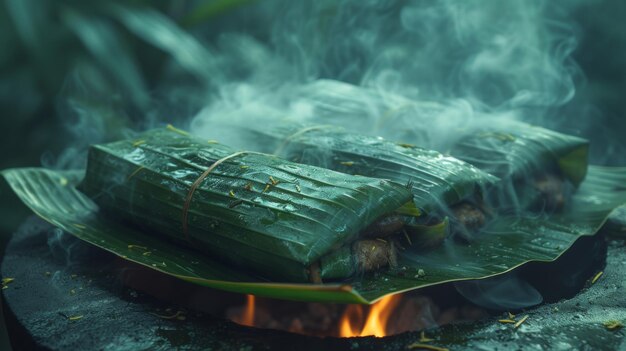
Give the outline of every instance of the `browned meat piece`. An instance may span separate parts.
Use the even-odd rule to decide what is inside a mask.
[[[541,193],[541,196],[545,209],[550,210],[562,210],[565,205],[566,199],[566,185],[562,178],[553,174],[546,174],[534,180],[534,188]]]
[[[357,263],[358,270],[366,272],[374,271],[386,266],[397,266],[397,255],[395,246],[392,241],[374,240],[357,240],[352,247],[352,251]]]
[[[457,222],[464,227],[467,231],[475,231],[481,228],[485,224],[486,220],[485,214],[481,210],[475,206],[467,202],[463,202],[452,207],[451,210]]]

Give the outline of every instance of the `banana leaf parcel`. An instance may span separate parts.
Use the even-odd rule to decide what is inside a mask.
[[[425,101],[415,101],[402,96],[332,80],[317,80],[295,95],[313,108],[317,122],[337,124],[364,133],[374,133],[392,136],[398,140],[435,149],[465,161],[501,179],[500,185],[492,190],[488,197],[493,207],[518,211],[528,208],[539,210],[555,211],[562,210],[585,177],[587,165],[588,141],[581,138],[560,133],[520,122],[496,119],[482,119],[479,127],[469,116],[463,119],[463,110],[453,109],[446,105]],[[454,114],[453,118],[436,118],[449,113]],[[443,126],[437,120],[454,121]]]
[[[339,127],[330,125],[313,125],[307,126],[296,123],[281,123],[279,127],[269,128],[241,129],[251,133],[252,137],[246,139],[255,141],[254,147],[264,152],[271,152],[281,157],[300,163],[322,167],[349,174],[362,175],[385,179],[410,186],[414,196],[413,201],[421,219],[396,217],[395,221],[414,224],[405,225],[403,229],[410,237],[404,245],[432,246],[446,236],[449,227],[467,238],[471,233],[480,229],[487,221],[487,213],[492,212],[482,205],[482,194],[485,188],[495,183],[498,179],[467,163],[435,151],[425,149],[408,144],[392,142],[379,137],[374,137],[348,132]],[[388,228],[392,228],[390,218],[386,223]]]
[[[455,281],[481,279],[506,273],[530,262],[551,262],[568,250],[580,237],[595,234],[604,224],[610,212],[626,201],[626,168],[613,168],[590,166],[588,173],[571,200],[571,204],[559,213],[533,213],[499,214],[481,230],[482,234],[476,244],[462,245],[452,242],[419,253],[400,251],[397,269],[385,269],[362,275],[355,275],[339,282],[326,281],[322,284],[270,282],[253,270],[244,269],[223,259],[223,255],[205,254],[195,246],[172,245],[165,235],[155,235],[156,230],[145,230],[139,226],[122,222],[110,212],[99,209],[97,196],[89,197],[78,187],[84,188],[84,170],[58,171],[37,168],[5,169],[1,174],[20,200],[38,215],[59,228],[122,258],[193,283],[234,292],[284,299],[352,303],[373,303],[389,295]],[[128,175],[118,177],[121,182],[142,172],[136,165]],[[234,162],[239,158],[235,158],[226,163],[246,171],[248,165]],[[272,180],[263,180],[262,186],[272,192]],[[126,142],[136,147],[145,142],[140,138]],[[182,206],[172,210],[172,217],[181,216]],[[295,166],[322,172],[317,167]],[[185,191],[190,188],[190,180],[184,182]],[[232,205],[237,208],[237,198],[233,197]],[[176,198],[184,200],[186,196],[179,193]],[[298,278],[306,279],[306,271]],[[140,157],[140,152],[136,150],[134,156]],[[182,232],[177,228],[178,239]]]
[[[323,278],[345,278],[358,270],[369,271],[394,263],[395,251],[393,244],[376,240],[376,235],[368,240],[357,240],[360,232],[380,217],[397,209],[410,202],[412,195],[405,186],[384,180],[349,175],[325,169],[289,162],[274,156],[252,152],[239,152],[218,143],[195,138],[182,131],[171,128],[148,131],[135,139],[91,146],[89,154],[87,170],[80,189],[94,200],[106,214],[195,248],[215,258],[277,281],[319,281]],[[340,272],[330,269],[336,262],[342,262]]]
[[[626,168],[613,168],[590,166],[588,175],[572,199],[571,206],[561,213],[520,215],[500,215],[486,225],[477,244],[460,245],[453,242],[418,254],[403,252],[398,258],[398,268],[380,271],[335,282],[327,282],[323,284],[270,282],[248,271],[186,246],[172,244],[152,232],[140,229],[102,215],[94,201],[76,188],[84,176],[84,170],[57,171],[40,168],[22,168],[5,170],[1,173],[7,184],[28,207],[45,220],[85,241],[112,253],[123,259],[135,262],[149,268],[196,284],[229,291],[283,299],[351,303],[373,303],[389,295],[455,281],[480,279],[503,274],[529,262],[549,262],[558,258],[583,236],[593,235],[602,227],[611,211],[626,201]]]
[[[474,132],[460,140],[452,149],[450,154],[500,178],[502,183],[491,193],[492,200],[498,207],[519,209],[528,208],[552,211],[562,210],[586,176],[589,143],[587,140],[519,122],[510,122],[501,127],[493,126],[487,129]]]

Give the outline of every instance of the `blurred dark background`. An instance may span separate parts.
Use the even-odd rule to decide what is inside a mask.
[[[137,0],[122,1],[40,0],[2,0],[0,4],[0,120],[0,169],[35,166],[66,168],[77,165],[81,149],[89,143],[118,137],[132,130],[145,128],[162,121],[182,121],[194,115],[203,103],[193,100],[187,92],[205,90],[208,78],[203,68],[203,55],[210,55],[199,42],[211,47],[224,29],[250,32],[261,42],[269,40],[268,15],[280,16],[280,5],[275,14],[263,13],[265,20],[259,20],[251,8],[255,2],[248,0],[173,1],[156,2]],[[568,15],[575,24],[578,45],[572,56],[584,76],[579,80],[575,97],[561,111],[570,122],[583,115],[594,124],[581,133],[592,139],[595,163],[618,164],[625,160],[626,114],[626,2],[609,0],[579,1]],[[0,191],[0,249],[2,253],[9,236],[30,212],[14,200],[5,186]],[[177,86],[176,92],[167,89],[173,85]]]

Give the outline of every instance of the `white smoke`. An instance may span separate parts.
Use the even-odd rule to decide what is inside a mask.
[[[558,109],[572,99],[582,75],[570,56],[576,46],[576,25],[568,21],[568,12],[576,5],[541,1],[449,1],[306,1],[266,1],[243,10],[240,16],[247,19],[252,12],[257,15],[254,35],[239,31],[223,34],[219,37],[216,58],[222,65],[223,79],[203,110],[191,120],[191,129],[193,133],[236,145],[238,141],[234,135],[223,135],[220,124],[263,125],[287,118],[312,123],[336,123],[364,133],[382,135],[391,139],[415,138],[411,133],[429,128],[422,146],[444,149],[455,129],[482,125],[491,120],[521,119],[554,127],[550,120]],[[258,28],[268,28],[265,34],[258,34]],[[263,42],[254,36],[265,37]]]

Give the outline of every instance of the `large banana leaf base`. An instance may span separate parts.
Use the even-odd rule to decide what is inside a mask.
[[[178,278],[205,286],[229,291],[283,299],[351,303],[372,303],[385,296],[448,282],[481,279],[506,273],[529,262],[538,261],[548,262],[557,259],[581,237],[593,235],[602,227],[611,211],[626,201],[626,168],[591,167],[588,175],[567,210],[561,214],[548,216],[532,214],[525,216],[500,216],[488,225],[474,243],[469,245],[456,243],[451,240],[435,250],[420,252],[407,249],[401,256],[398,270],[357,277],[350,281],[331,284],[295,284],[264,281],[194,251],[163,241],[100,215],[95,204],[75,187],[81,177],[81,172],[58,172],[36,168],[7,170],[3,172],[5,179],[22,201],[45,220],[85,241],[125,259]]]

